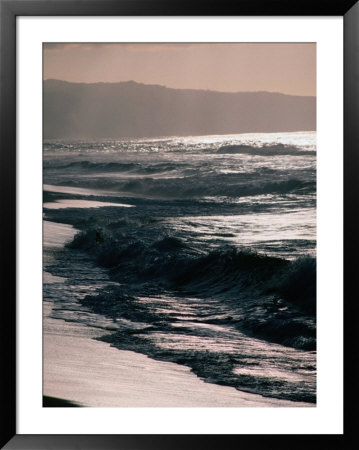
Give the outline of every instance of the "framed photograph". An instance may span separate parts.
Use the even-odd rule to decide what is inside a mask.
[[[352,293],[355,274],[349,259],[357,249],[355,208],[358,132],[358,74],[357,51],[359,7],[354,0],[335,6],[274,4],[259,1],[232,6],[153,1],[13,1],[1,1],[1,162],[4,208],[2,253],[7,262],[2,273],[4,287],[3,354],[5,381],[2,390],[5,415],[1,444],[8,448],[189,448],[205,445],[287,445],[295,438],[305,446],[324,438],[336,449],[353,430],[355,418],[344,417],[344,285]],[[353,354],[354,305],[345,303],[347,352]],[[346,358],[346,373],[356,373],[352,358]]]

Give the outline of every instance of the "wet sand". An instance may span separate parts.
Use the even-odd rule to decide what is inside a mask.
[[[44,373],[43,394],[73,401],[83,406],[100,407],[261,407],[312,406],[287,401],[265,398],[261,396],[242,392],[230,387],[221,386],[204,382],[191,372],[189,368],[172,363],[153,360],[144,355],[129,351],[119,350],[92,338],[103,334],[103,330],[91,329],[78,324],[70,323],[48,317],[51,309],[51,305],[46,303],[44,323]]]
[[[43,317],[43,395],[70,400],[83,406],[96,407],[273,407],[314,406],[310,404],[267,398],[239,391],[231,387],[226,387],[204,382],[186,367],[173,363],[153,360],[144,355],[129,351],[118,350],[107,343],[93,339],[104,334],[104,330],[88,327],[77,323],[51,318],[52,303],[44,301]],[[70,226],[44,221],[44,240],[46,261],[51,247],[60,247],[73,236],[76,230]],[[45,272],[44,280],[51,282],[51,275]]]

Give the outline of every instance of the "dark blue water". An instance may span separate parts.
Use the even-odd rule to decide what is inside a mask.
[[[114,331],[101,338],[119,348],[144,353],[155,359],[170,361],[188,366],[204,380],[275,398],[315,402],[316,380],[316,133],[286,133],[212,137],[178,138],[155,140],[84,142],[46,142],[44,150],[44,211],[46,220],[73,225],[80,232],[61,250],[57,250],[45,269],[53,275],[65,277],[66,283],[47,283],[44,287],[44,299],[55,302],[55,316]]]

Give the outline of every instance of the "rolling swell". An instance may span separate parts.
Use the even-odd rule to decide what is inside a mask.
[[[67,170],[71,170],[76,171],[81,170],[90,173],[102,172],[131,173],[140,175],[143,174],[155,174],[167,171],[177,170],[182,167],[180,164],[164,163],[160,163],[147,166],[140,163],[130,162],[126,163],[94,161],[86,160],[75,161],[65,164],[60,163],[57,161],[51,161],[46,163],[46,169]]]
[[[316,156],[316,151],[312,150],[304,150],[299,147],[281,144],[271,145],[265,145],[261,147],[242,144],[240,145],[229,145],[221,146],[217,151],[217,153],[222,154],[243,154],[263,156],[275,156],[279,155],[302,156],[306,155],[311,156]]]
[[[282,195],[294,193],[300,195],[311,194],[315,192],[316,186],[316,181],[306,181],[298,179],[290,179],[282,181],[255,183],[249,179],[244,178],[238,182],[238,176],[233,178],[233,184],[229,176],[225,176],[217,175],[210,178],[189,177],[185,179],[161,179],[151,178],[119,181],[115,179],[107,178],[95,178],[86,180],[86,187],[101,189],[107,189],[138,196],[159,198],[174,199],[199,198],[207,196],[220,196],[234,198],[239,197],[272,194]],[[79,187],[83,185],[77,180],[69,180],[64,183],[64,185]]]
[[[126,286],[126,293],[130,296],[158,294],[160,292],[172,292],[177,295],[188,297],[201,297],[205,303],[207,299],[216,299],[219,314],[224,307],[227,312],[220,320],[250,335],[287,346],[302,349],[311,350],[315,349],[316,266],[314,258],[303,258],[291,261],[240,250],[230,246],[220,248],[214,251],[208,252],[192,247],[177,238],[166,236],[152,241],[148,240],[129,239],[119,228],[114,229],[110,227],[89,229],[77,235],[67,247],[85,251],[91,254],[101,266],[108,268],[112,279]],[[110,304],[105,306],[102,299],[101,308],[111,310]],[[211,318],[209,323],[215,323],[216,319]],[[111,303],[111,295],[107,298]]]

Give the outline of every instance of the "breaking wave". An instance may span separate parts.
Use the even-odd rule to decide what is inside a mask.
[[[262,255],[248,251],[240,251],[234,247],[228,246],[206,253],[191,246],[174,237],[167,236],[153,242],[145,242],[141,240],[133,240],[129,242],[127,236],[123,236],[118,232],[112,232],[108,229],[94,228],[78,234],[67,247],[82,250],[91,253],[100,266],[108,268],[112,279],[129,287],[126,293],[136,295],[139,289],[145,292],[171,291],[181,295],[220,299],[223,304],[233,312],[227,316],[228,322],[249,334],[288,346],[310,350],[315,348],[316,274],[316,263],[314,258],[300,258],[294,261]],[[135,291],[130,286],[136,286]]]

